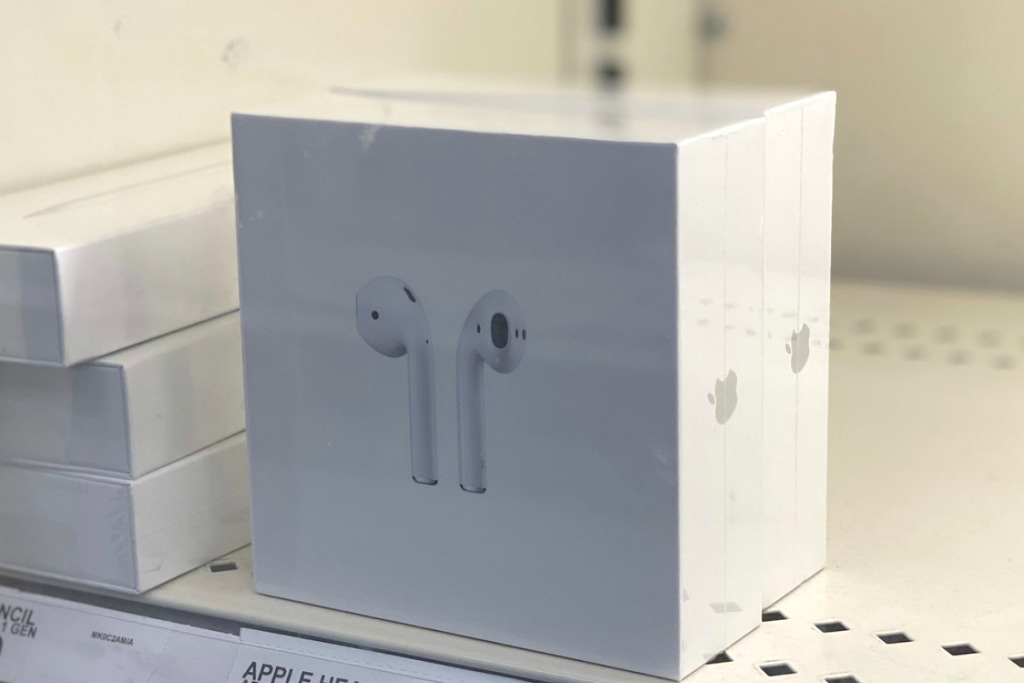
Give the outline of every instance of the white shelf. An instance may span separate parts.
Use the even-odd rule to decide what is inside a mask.
[[[732,662],[709,665],[686,680],[693,683],[767,681],[758,665],[782,660],[797,672],[774,681],[821,681],[847,674],[862,682],[1024,681],[1024,671],[1009,659],[1024,654],[1024,545],[1018,542],[1018,521],[1024,518],[1024,298],[948,291],[931,291],[839,283],[834,287],[831,397],[829,567],[775,606],[789,618],[770,622],[727,651]],[[252,591],[249,549],[228,556],[240,569],[215,573],[204,567],[138,598],[142,604],[541,681],[652,682],[658,679],[412,627],[257,595]],[[979,653],[953,657],[941,647],[969,642]],[[886,645],[876,634],[904,632],[913,642]],[[823,634],[814,624],[840,620],[849,630]]]

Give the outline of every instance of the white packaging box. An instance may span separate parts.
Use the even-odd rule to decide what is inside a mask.
[[[146,162],[0,197],[0,360],[68,366],[108,354],[238,308],[230,149],[224,145]]]
[[[760,284],[764,120],[706,123],[620,119],[335,95],[234,117],[247,417],[253,471],[255,580],[261,592],[675,679],[693,670],[760,621],[757,513],[745,516],[746,530],[732,531],[727,498],[751,496],[747,511],[758,511],[757,443],[742,456],[728,447],[760,431],[761,343],[727,343],[726,316],[737,329],[727,274],[757,322]],[[356,327],[356,293],[382,276],[401,278],[410,288],[391,302],[422,306],[434,371],[436,417],[437,486],[420,485],[410,475],[411,421],[408,359],[387,358],[363,340]],[[485,493],[469,493],[460,486],[456,362],[467,314],[486,291],[506,291],[521,309],[528,340],[505,328],[513,348],[526,348],[520,367],[505,375],[484,366],[487,484]],[[740,548],[750,560],[739,568],[728,548]],[[748,587],[732,594],[726,583],[743,581]],[[746,250],[726,245],[733,238],[750,242]],[[750,465],[733,467],[730,452]]]
[[[829,361],[833,146],[836,106],[836,93],[780,93],[713,90],[699,93],[654,92],[618,94],[568,90],[525,89],[492,83],[413,79],[360,91],[394,99],[444,100],[474,105],[572,112],[589,111],[611,119],[628,116],[652,120],[696,119],[709,123],[764,114],[766,121],[766,146],[764,244],[764,335],[764,361],[763,560],[763,606],[769,606],[823,568],[826,560],[828,384]]]
[[[833,153],[836,106],[836,93],[829,92],[808,96],[762,95],[721,95],[716,104],[733,115],[753,109],[765,110],[766,132],[764,293],[764,567],[763,604],[768,607],[822,569],[826,564],[830,303]]]
[[[244,430],[244,406],[239,315],[232,313],[71,368],[0,363],[0,461],[47,464],[116,477],[137,478]]]
[[[117,479],[42,467],[6,464],[0,466],[0,567],[11,571],[129,593],[143,592],[249,543],[250,533],[248,474],[245,435],[239,434],[136,480]]]
[[[826,564],[828,419],[833,146],[837,97],[832,91],[810,95],[733,92],[701,97],[651,96],[642,106],[649,114],[678,115],[682,108],[709,118],[744,116],[763,111],[766,122],[766,144],[764,249],[764,368],[763,605],[768,607],[822,569]]]

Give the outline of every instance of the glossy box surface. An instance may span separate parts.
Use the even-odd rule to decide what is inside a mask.
[[[124,167],[0,197],[0,360],[68,366],[96,358],[238,308],[229,147],[218,146]]]
[[[126,478],[139,477],[244,430],[244,405],[239,314],[235,312],[70,368],[0,363],[0,461],[43,464]]]
[[[127,593],[140,593],[249,543],[248,467],[244,434],[239,434],[133,481],[27,465],[1,464],[0,473],[0,568]]]
[[[255,580],[262,592],[672,678],[690,672],[758,622],[760,608],[759,577],[747,567],[746,605],[728,598],[730,495],[747,496],[756,510],[760,474],[752,454],[751,468],[730,467],[729,434],[760,433],[760,343],[729,345],[727,326],[746,329],[730,304],[758,317],[764,153],[763,121],[738,119],[729,125],[519,111],[334,95],[234,118],[234,133],[248,430],[253,472]],[[409,359],[376,351],[357,330],[357,292],[383,275],[402,279],[426,315],[435,381],[437,484],[424,486],[411,476]],[[519,365],[506,374],[483,368],[486,491],[472,494],[460,487],[457,391],[457,352],[471,308],[492,289],[511,295],[524,322],[507,330],[526,347]]]

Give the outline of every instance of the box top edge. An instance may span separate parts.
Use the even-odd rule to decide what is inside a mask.
[[[510,106],[502,101],[465,101],[457,99],[440,100],[396,97],[374,93],[360,94],[343,91],[314,94],[292,102],[242,110],[233,114],[233,119],[260,118],[330,122],[370,126],[458,131],[488,134],[521,135],[535,137],[574,139],[612,143],[677,145],[682,142],[703,137],[708,134],[727,130],[736,124],[752,117],[748,114],[726,117],[656,117],[616,108],[577,110]]]
[[[189,215],[232,199],[230,145],[221,144],[60,182],[31,188],[0,197],[0,250],[58,252],[110,238],[179,216]]]

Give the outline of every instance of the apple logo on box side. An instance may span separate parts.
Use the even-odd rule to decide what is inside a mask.
[[[725,424],[732,416],[735,411],[738,400],[737,388],[738,378],[735,372],[730,370],[724,380],[716,379],[715,393],[707,395],[709,402],[715,406],[715,416],[718,424]]]
[[[810,329],[805,323],[798,332],[793,332],[791,336],[791,342],[786,345],[786,350],[790,355],[791,365],[791,369],[794,374],[801,372],[805,367],[809,357],[810,349],[809,338],[810,340]]]

